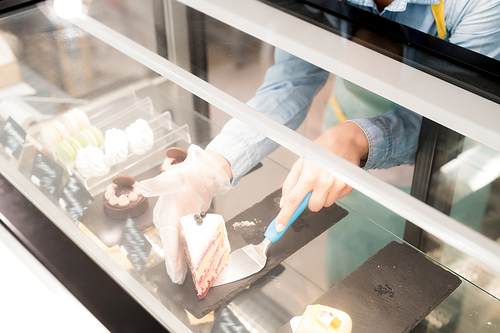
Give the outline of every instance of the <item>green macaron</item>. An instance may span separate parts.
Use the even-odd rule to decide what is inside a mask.
[[[90,126],[89,129],[91,130],[95,137],[97,141],[98,145],[97,147],[100,147],[104,145],[104,136],[101,130],[94,126]]]
[[[75,138],[74,137],[70,137],[65,140],[72,146],[75,151],[77,151],[82,148],[84,148],[82,144]]]
[[[89,145],[93,146],[98,147],[102,146],[104,143],[104,137],[102,133],[99,129],[94,126],[92,126],[88,128],[79,132],[78,131],[77,137],[78,141],[85,147]]]
[[[68,164],[69,164],[75,161],[76,157],[76,151],[73,147],[67,140],[64,140],[56,144],[56,153],[59,158],[64,162]]]
[[[68,138],[60,142],[56,146],[56,153],[60,159],[64,162],[69,164],[75,161],[77,153],[79,149],[83,148],[82,144],[76,139],[73,137],[68,137]]]

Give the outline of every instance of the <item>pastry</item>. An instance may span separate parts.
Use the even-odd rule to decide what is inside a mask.
[[[315,305],[308,306],[299,323],[296,333],[351,333],[352,329],[352,321],[349,315],[342,311],[326,306],[317,304]]]
[[[66,127],[69,131],[71,135],[75,135],[79,132],[91,126],[90,120],[86,114],[81,110],[77,108],[74,108],[64,113],[61,117],[61,121]]]
[[[96,139],[92,141],[104,141],[99,138],[103,136],[101,132],[99,136],[99,130],[91,125],[88,116],[82,111],[80,109],[74,108],[64,114],[56,119],[45,124],[41,127],[40,134],[40,139],[44,149],[51,153],[56,153],[57,145],[62,141],[72,136],[76,136],[79,140],[79,133],[91,127],[91,131]],[[66,143],[62,144],[59,149],[65,156],[69,157],[70,150]],[[91,139],[86,138],[82,144],[85,147]],[[62,147],[66,146],[66,150]],[[73,143],[70,144],[74,147]]]
[[[83,147],[92,146],[97,147],[101,147],[104,143],[104,137],[102,133],[99,129],[94,126],[90,126],[90,127],[78,132],[77,134],[77,138],[80,143],[81,143]]]
[[[154,143],[154,134],[151,128],[148,124],[144,119],[137,119],[134,123],[128,126],[125,130],[128,139],[130,150],[133,154],[141,155],[145,153],[153,147]]]
[[[105,132],[104,142],[104,146],[105,160],[108,166],[111,166],[121,162],[125,161],[128,155],[128,141],[126,133],[122,130],[114,128]]]
[[[110,170],[104,161],[104,154],[101,149],[90,145],[88,147],[82,148],[77,151],[76,162],[76,168],[84,178],[97,177],[107,174]]]
[[[160,166],[160,172],[164,172],[165,171],[171,166],[182,162],[186,159],[187,155],[187,151],[181,148],[177,147],[171,147],[166,150],[166,157],[164,161]]]
[[[61,160],[65,163],[70,164],[75,161],[77,155],[77,151],[83,147],[78,140],[73,137],[68,137],[67,139],[63,140],[56,145],[56,154],[60,160]]]
[[[138,190],[139,183],[135,181],[135,178],[127,175],[121,175],[113,178],[113,184],[108,185],[103,196],[103,207],[105,214],[114,219],[121,219],[119,220],[136,217],[144,213],[148,207],[148,200]]]
[[[182,234],[185,240],[185,248],[189,265],[196,290],[199,299],[203,299],[206,295],[209,289],[224,268],[228,265],[230,248],[224,221],[222,216],[218,214],[202,214],[196,214],[186,215],[181,218]]]
[[[71,136],[67,128],[58,120],[54,120],[42,126],[40,132],[40,136],[41,142],[43,146],[47,151],[51,153],[55,153],[56,145],[63,140]]]

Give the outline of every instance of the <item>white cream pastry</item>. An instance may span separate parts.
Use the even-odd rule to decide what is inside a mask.
[[[131,152],[138,155],[142,155],[152,148],[154,144],[154,134],[151,128],[148,124],[144,119],[137,119],[134,123],[128,126],[125,130],[128,139],[129,145]]]
[[[349,315],[343,311],[319,304],[315,304],[307,307],[299,323],[296,333],[351,333],[352,329],[352,321]]]
[[[77,151],[76,162],[76,168],[84,178],[97,177],[107,174],[110,170],[104,161],[104,154],[101,149],[90,145]]]
[[[112,129],[105,131],[104,146],[105,161],[108,166],[111,166],[121,162],[125,161],[128,155],[128,138],[126,133],[122,130],[116,128],[112,128]]]

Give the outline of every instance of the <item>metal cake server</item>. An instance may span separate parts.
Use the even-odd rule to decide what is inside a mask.
[[[232,252],[229,257],[229,264],[221,273],[212,286],[212,287],[231,283],[240,280],[256,273],[263,269],[267,261],[267,252],[271,244],[279,240],[288,228],[297,218],[303,211],[307,207],[311,193],[310,191],[304,198],[295,211],[283,231],[277,233],[275,227],[276,217],[271,223],[266,230],[265,234],[265,238],[260,244],[256,245],[250,244],[243,247]]]

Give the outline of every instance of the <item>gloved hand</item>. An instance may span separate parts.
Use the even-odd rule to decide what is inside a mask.
[[[140,182],[140,191],[145,197],[160,196],[153,212],[153,222],[160,231],[160,235],[165,253],[165,260],[167,272],[173,283],[183,284],[187,270],[184,247],[184,241],[181,234],[180,217],[208,210],[213,196],[223,193],[230,189],[230,181],[229,177],[217,160],[202,149],[195,145],[191,145],[188,150],[188,155],[185,161],[172,166],[158,176]]]

